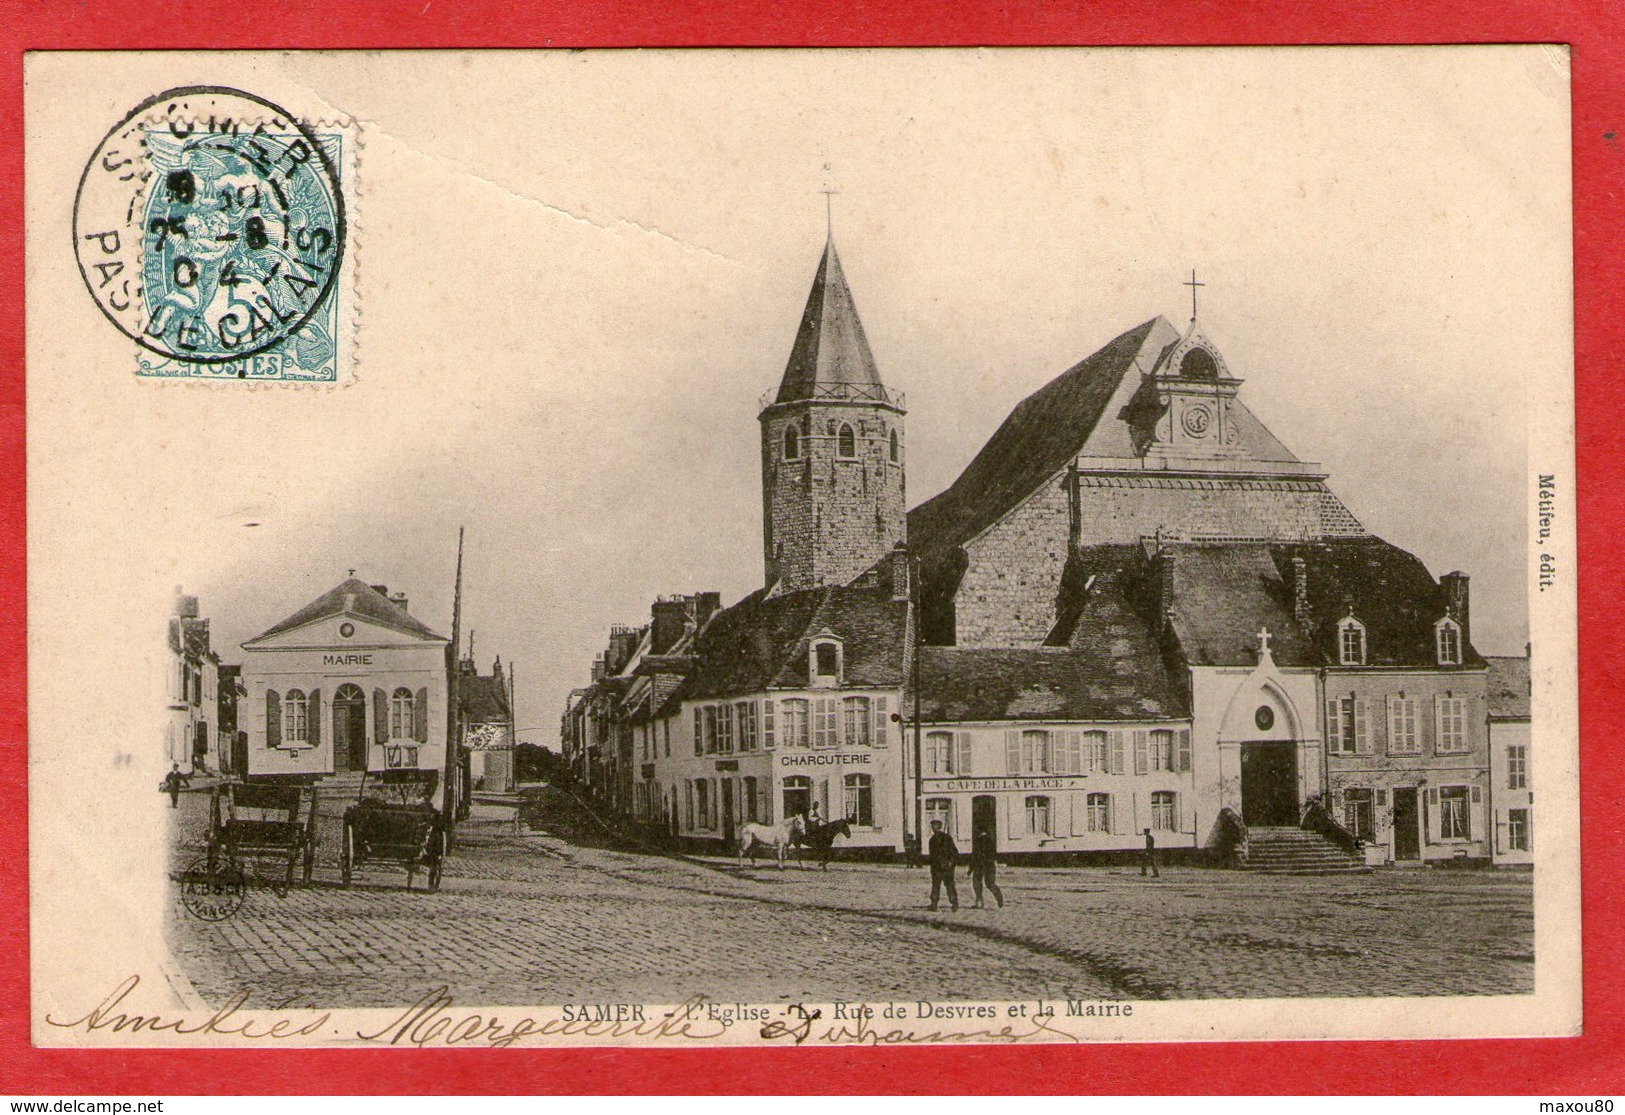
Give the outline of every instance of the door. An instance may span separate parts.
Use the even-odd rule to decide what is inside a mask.
[[[998,846],[997,831],[997,799],[992,796],[976,796],[972,802],[972,852],[977,851],[985,841],[990,851],[996,851]]]
[[[1395,860],[1416,860],[1420,858],[1420,839],[1419,835],[1417,791],[1416,787],[1396,787],[1393,792],[1393,811],[1395,850]]]
[[[1299,820],[1296,762],[1296,746],[1294,742],[1244,743],[1241,752],[1241,780],[1243,821],[1250,826],[1296,826]]]
[[[335,771],[362,770],[367,769],[366,700],[363,691],[355,685],[344,685],[337,690],[333,704],[333,751]]]
[[[731,844],[735,838],[735,808],[734,779],[721,779],[721,800],[722,828],[725,841]]]

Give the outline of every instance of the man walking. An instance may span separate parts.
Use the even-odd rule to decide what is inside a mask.
[[[995,843],[992,833],[983,827],[974,831],[970,861],[970,876],[974,890],[974,908],[984,908],[984,885],[992,894],[1001,909],[1004,904],[1002,892],[995,881],[996,868]]]
[[[1160,877],[1155,856],[1155,843],[1151,828],[1144,829],[1145,845],[1144,857],[1142,862],[1141,875],[1146,876],[1148,867],[1151,877]]]
[[[160,788],[171,795],[172,809],[178,808],[178,797],[182,787],[190,781],[190,776],[180,772],[177,764],[172,764],[172,769],[165,778]]]
[[[959,852],[957,846],[951,836],[945,832],[941,820],[933,820],[928,852],[932,882],[930,910],[938,910],[940,891],[945,885],[952,910],[957,911],[959,907],[954,879],[954,872]]]

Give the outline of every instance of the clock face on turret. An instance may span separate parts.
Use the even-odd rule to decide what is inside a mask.
[[[1199,438],[1205,437],[1211,425],[1212,419],[1212,412],[1205,405],[1194,405],[1185,409],[1182,416],[1182,425],[1186,433],[1192,437]]]

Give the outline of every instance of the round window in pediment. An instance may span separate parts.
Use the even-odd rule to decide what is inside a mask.
[[[1192,379],[1215,380],[1219,379],[1219,368],[1212,354],[1205,348],[1198,346],[1193,348],[1182,358],[1180,366],[1180,374],[1182,378]]]
[[[347,639],[353,636],[355,632],[355,628],[354,624],[346,621],[342,623],[339,628],[339,632],[342,637]]]
[[[1269,705],[1259,706],[1255,713],[1255,724],[1260,731],[1267,731],[1272,729],[1275,723],[1275,712]]]

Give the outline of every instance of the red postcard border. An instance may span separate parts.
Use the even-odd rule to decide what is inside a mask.
[[[686,1093],[1052,1092],[1102,1094],[1352,1093],[1603,1094],[1620,1091],[1625,967],[1619,812],[1625,763],[1604,718],[1617,697],[1625,644],[1616,635],[1625,602],[1613,576],[1625,548],[1619,504],[1625,443],[1625,330],[1625,252],[1620,251],[1625,169],[1625,7],[1609,0],[1441,0],[1167,0],[1159,4],[1078,0],[1069,5],[831,0],[699,0],[669,9],[610,0],[367,2],[363,0],[103,0],[0,0],[0,85],[0,205],[0,470],[0,613],[0,780],[11,806],[0,813],[8,866],[0,876],[0,1093],[19,1095],[107,1094]],[[1562,1040],[1270,1043],[808,1050],[210,1051],[50,1052],[29,1044],[26,734],[22,58],[28,50],[591,47],[682,46],[1148,45],[1520,42],[1568,43],[1572,48],[1582,760],[1584,836],[1585,1034]]]

